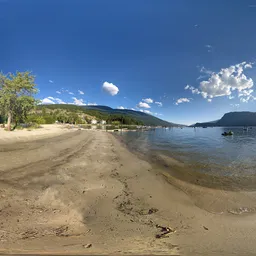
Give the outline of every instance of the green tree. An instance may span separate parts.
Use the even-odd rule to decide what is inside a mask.
[[[6,75],[0,72],[0,107],[2,114],[6,115],[8,119],[7,122],[7,128],[10,132],[11,128],[11,124],[14,120],[16,124],[22,120],[26,119],[28,112],[35,106],[37,102],[34,98],[33,95],[37,93],[37,89],[34,87],[36,86],[34,82],[35,78],[30,72],[16,72],[16,74],[9,73]]]

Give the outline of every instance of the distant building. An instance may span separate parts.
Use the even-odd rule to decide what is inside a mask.
[[[101,120],[101,124],[104,125],[106,124],[106,121],[105,120]]]
[[[97,124],[98,123],[97,120],[93,119],[91,120],[91,124]]]

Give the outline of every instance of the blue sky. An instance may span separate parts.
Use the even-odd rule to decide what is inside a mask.
[[[47,103],[56,102],[107,105],[114,108],[120,107],[150,112],[163,119],[179,123],[189,124],[199,121],[206,121],[218,119],[226,112],[237,110],[246,110],[255,111],[256,95],[253,90],[256,77],[256,35],[255,31],[256,17],[256,2],[243,0],[224,1],[216,0],[209,1],[171,0],[131,0],[127,1],[113,0],[106,1],[92,0],[81,1],[51,0],[0,0],[0,27],[2,36],[0,43],[0,69],[5,73],[10,72],[30,70],[36,75],[36,82],[41,92],[36,96]]]

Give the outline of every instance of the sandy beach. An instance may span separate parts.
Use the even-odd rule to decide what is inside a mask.
[[[169,169],[180,164],[173,161],[163,168],[146,161],[130,151],[110,133],[104,131],[57,128],[48,126],[40,131],[17,131],[19,135],[0,131],[0,184],[0,249],[0,253],[73,254],[132,254],[185,255],[254,255],[256,250],[255,192],[230,191],[199,186],[173,177]],[[245,208],[249,209],[247,213],[241,214]],[[167,229],[168,235],[161,236]]]

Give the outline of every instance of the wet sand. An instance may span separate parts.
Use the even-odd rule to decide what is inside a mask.
[[[189,183],[170,175],[170,168],[175,168],[175,163],[170,163],[165,168],[149,163],[131,152],[125,147],[110,133],[102,131],[77,131],[47,138],[6,144],[0,140],[1,149],[0,154],[0,221],[0,252],[4,253],[110,254],[209,255],[254,255],[256,248],[256,220],[254,212],[255,192],[229,191],[205,187]],[[170,228],[170,233],[160,238],[155,238],[162,232],[158,225]],[[244,211],[238,207],[251,209],[250,213],[238,214]]]

